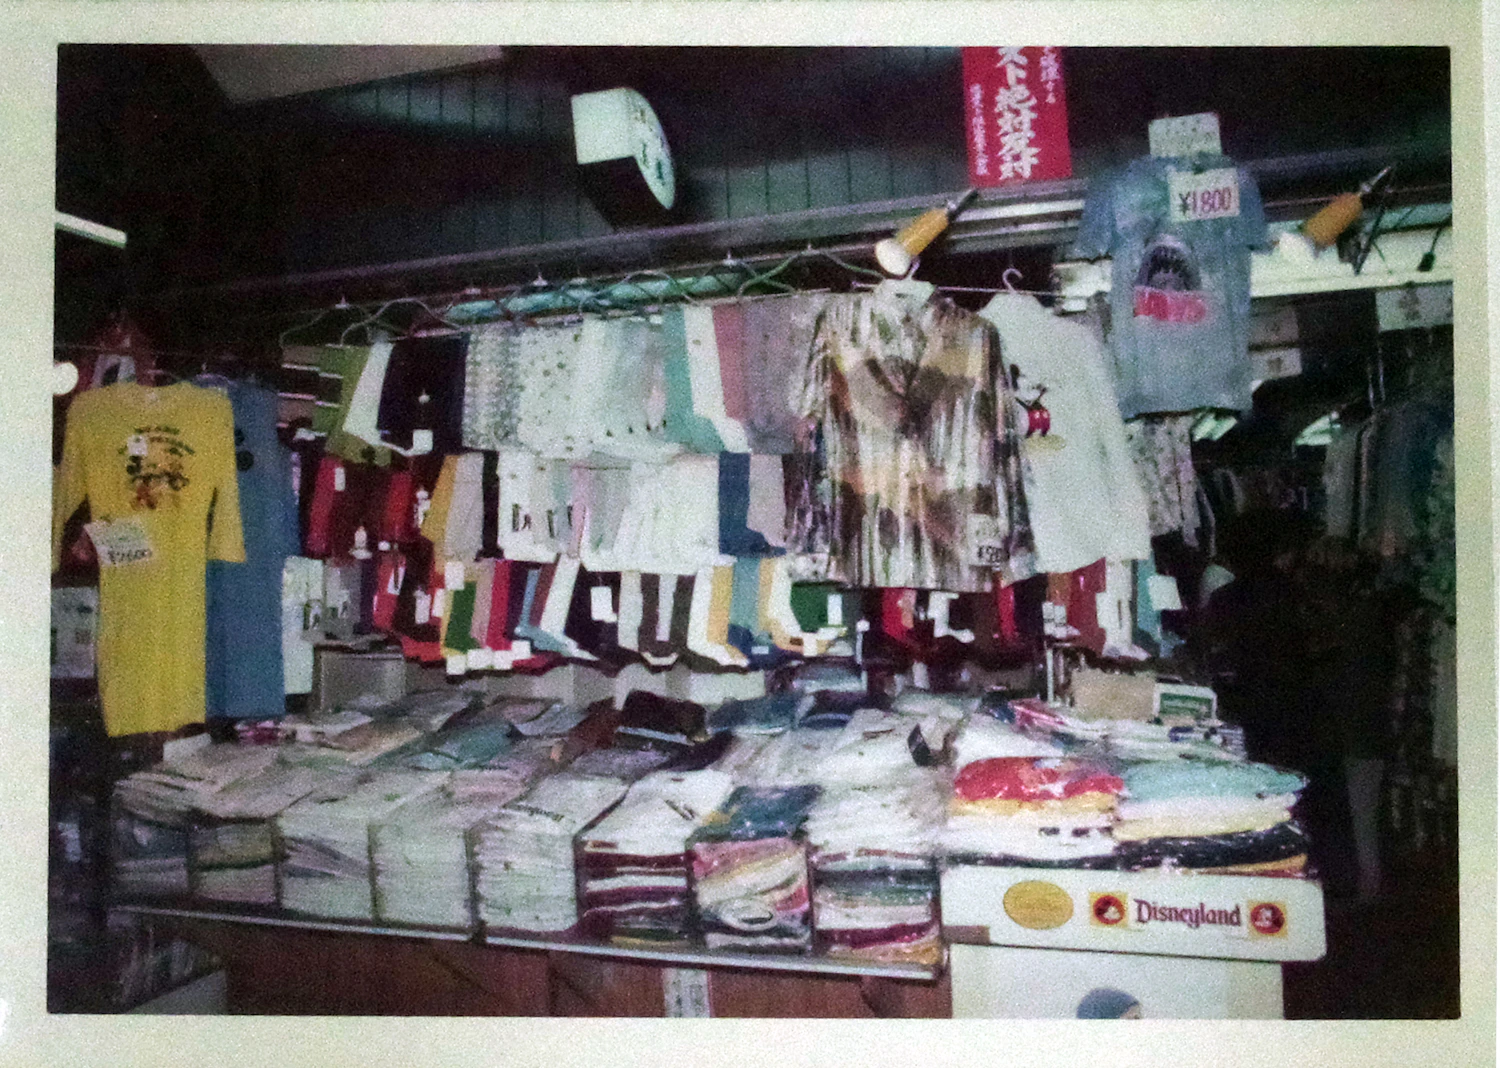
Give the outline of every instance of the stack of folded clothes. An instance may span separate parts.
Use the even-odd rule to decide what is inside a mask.
[[[637,690],[627,695],[620,709],[618,723],[614,735],[616,745],[658,749],[674,755],[707,738],[706,713],[702,706],[690,701],[673,700],[647,691]]]
[[[955,777],[942,844],[950,863],[1007,864],[1046,867],[1114,867],[1116,844],[1110,832],[1117,798],[1124,784],[1109,766],[1087,757],[985,757],[963,765]]]
[[[706,712],[706,727],[711,732],[731,730],[740,734],[776,734],[790,729],[800,713],[811,707],[813,701],[811,697],[792,692],[784,692],[751,699],[727,701]]]
[[[944,787],[940,771],[912,767],[893,780],[877,785],[826,787],[810,812],[804,830],[810,849],[814,943],[821,954],[875,961],[937,964],[943,957],[937,897],[936,837],[942,824]]]
[[[816,785],[780,788],[739,787],[691,838],[692,890],[699,931],[710,948],[807,951],[811,946],[810,899],[806,843],[798,833],[821,789]]]
[[[111,858],[115,891],[126,896],[178,896],[190,893],[189,867],[190,835],[198,805],[241,780],[262,771],[276,761],[276,751],[270,747],[207,743],[204,735],[204,743],[184,756],[173,758],[118,782],[115,787],[111,807]]]
[[[514,932],[559,934],[570,932],[578,923],[573,835],[614,806],[628,788],[622,780],[565,770],[542,780],[524,796],[503,806],[493,817],[472,830],[470,847],[475,872],[476,908],[480,922],[492,933]]]
[[[600,776],[616,778],[626,782],[633,782],[667,763],[670,757],[664,752],[648,749],[618,748],[605,748],[588,751],[579,756],[568,765],[569,769],[579,774]]]
[[[746,760],[738,759],[746,755],[745,750],[738,750],[733,754],[736,760],[733,774],[738,784],[761,786],[794,786],[817,782],[819,765],[836,748],[842,737],[838,729],[807,729],[799,728],[765,739]]]
[[[1291,811],[1307,781],[1301,775],[1262,764],[1175,760],[1129,764],[1122,773],[1124,793],[1117,807],[1118,821],[1113,828],[1124,866],[1132,869],[1171,867],[1207,872],[1297,875],[1305,870],[1308,842]]]
[[[188,863],[189,831],[192,822],[190,799],[175,791],[167,793],[136,782],[133,777],[119,781],[114,790],[110,818],[110,850],[113,887],[117,894],[130,897],[186,895],[189,891]]]
[[[530,784],[525,776],[500,770],[458,771],[447,788],[403,806],[389,819],[375,825],[371,832],[375,919],[382,923],[467,931],[474,927],[468,846],[470,832],[526,792]]]
[[[454,716],[434,733],[424,735],[383,761],[418,770],[449,771],[481,767],[504,754],[511,747],[515,731],[502,709],[492,706],[464,711]]]
[[[310,767],[281,764],[199,799],[196,805],[197,821],[190,834],[190,860],[194,896],[208,900],[267,906],[279,903],[276,882],[274,820],[285,809],[313,792],[326,777]]]
[[[348,788],[341,791],[319,791],[288,807],[276,820],[282,847],[282,903],[285,908],[322,917],[371,920],[374,915],[370,861],[370,827],[387,820],[401,807],[444,786],[445,774],[393,770],[372,772],[347,780]]]
[[[1225,734],[1223,724],[1206,722],[1192,725],[1167,725],[1126,720],[1109,722],[1105,743],[1110,754],[1122,760],[1141,761],[1185,759],[1214,762],[1234,762],[1243,760],[1243,751],[1236,752],[1233,746],[1233,733]]]
[[[1004,722],[980,711],[963,722],[953,741],[953,764],[958,770],[975,761],[990,758],[1063,756],[1067,751],[1066,747],[1045,734],[1039,735],[1022,732],[1012,723]]]
[[[543,698],[502,698],[488,709],[500,714],[515,727],[517,733],[527,737],[555,737],[565,735],[585,719],[585,711],[569,703]]]
[[[297,727],[297,739],[315,742],[341,757],[348,765],[359,767],[397,762],[404,753],[420,749],[423,738],[440,730],[451,720],[483,703],[483,695],[476,690],[460,689],[420,691],[392,700],[354,700],[334,714],[309,717],[308,726]],[[331,733],[317,729],[317,725],[329,721],[338,723],[341,729]],[[344,721],[360,721],[345,728]]]
[[[876,785],[898,778],[916,766],[936,764],[935,752],[942,749],[949,728],[941,719],[917,716],[873,708],[862,708],[853,712],[822,753],[813,780],[830,785]]]
[[[734,785],[728,774],[709,768],[691,771],[657,771],[637,781],[614,811],[578,835],[577,844],[582,928],[589,936],[624,943],[681,943],[691,939],[688,840],[730,795]]]

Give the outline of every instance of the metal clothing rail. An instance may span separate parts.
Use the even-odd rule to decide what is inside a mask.
[[[409,292],[459,291],[487,274],[502,285],[515,284],[518,275],[571,264],[571,274],[625,272],[648,263],[677,274],[702,274],[724,264],[717,256],[727,249],[742,250],[738,262],[751,266],[782,261],[795,246],[816,243],[820,251],[870,262],[872,238],[884,235],[916,213],[953,198],[953,193],[844,205],[757,216],[624,231],[608,235],[305,272],[291,272],[162,291],[146,299],[168,306],[291,292],[322,293],[330,304],[345,289],[381,290],[387,298],[394,283]],[[1063,244],[1071,239],[1081,215],[1087,184],[1082,178],[983,190],[978,201],[955,220],[944,240],[953,253]],[[1370,167],[1419,163],[1428,170],[1451,158],[1451,151],[1419,143],[1263,159],[1243,164],[1261,184],[1281,191],[1267,202],[1268,215],[1303,216],[1354,177],[1365,178]],[[1443,178],[1411,191],[1429,197],[1446,186]],[[1285,187],[1310,184],[1318,187],[1311,195],[1291,196]]]

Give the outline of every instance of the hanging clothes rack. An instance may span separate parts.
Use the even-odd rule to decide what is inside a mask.
[[[284,313],[304,320],[284,329],[277,337],[278,347],[284,347],[290,335],[322,324],[336,311],[346,311],[359,317],[339,328],[338,343],[346,343],[351,332],[363,326],[380,326],[399,336],[413,331],[384,317],[400,306],[414,306],[434,320],[439,330],[421,329],[422,333],[466,330],[489,322],[548,320],[587,314],[650,314],[668,303],[698,304],[706,300],[755,299],[801,292],[826,291],[826,287],[790,285],[779,277],[797,265],[825,262],[855,277],[854,288],[864,285],[863,279],[884,278],[881,272],[852,263],[831,250],[809,246],[761,270],[730,253],[707,268],[674,273],[654,268],[551,282],[540,275],[532,281],[501,287],[469,287],[437,293],[411,295],[353,305],[341,299],[338,304]],[[751,292],[759,287],[771,292]]]

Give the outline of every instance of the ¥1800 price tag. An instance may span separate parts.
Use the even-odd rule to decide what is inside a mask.
[[[1168,171],[1170,220],[1174,222],[1201,221],[1213,219],[1238,217],[1240,212],[1238,176],[1236,170],[1232,167],[1209,170],[1199,173]]]

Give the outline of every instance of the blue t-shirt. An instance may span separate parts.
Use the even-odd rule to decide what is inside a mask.
[[[1122,416],[1212,408],[1247,410],[1251,407],[1251,368],[1248,355],[1250,249],[1268,243],[1267,225],[1259,192],[1251,175],[1224,156],[1206,155],[1187,158],[1140,157],[1098,183],[1087,200],[1073,254],[1090,259],[1108,255],[1112,258],[1111,344]],[[1174,218],[1171,173],[1199,174],[1228,168],[1237,174],[1239,213],[1218,218]]]
[[[239,497],[246,554],[245,563],[208,562],[206,581],[206,699],[208,716],[232,718],[270,718],[285,712],[281,623],[282,571],[286,557],[298,554],[300,543],[296,502],[292,489],[290,453],[277,438],[278,397],[274,390],[236,381],[227,387],[234,414]]]

